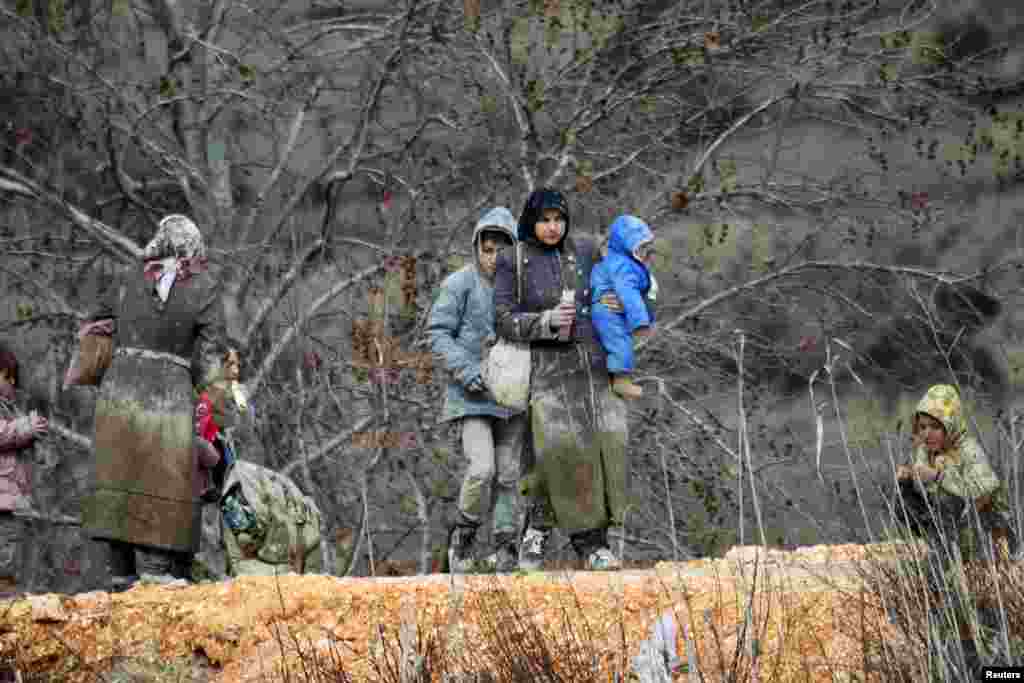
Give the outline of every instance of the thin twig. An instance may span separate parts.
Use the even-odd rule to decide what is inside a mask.
[[[349,278],[337,283],[312,302],[281,335],[268,352],[254,376],[252,382],[254,390],[264,382],[268,373],[283,351],[310,319],[325,305],[334,298],[351,287],[372,277],[385,268],[385,263],[381,262],[376,265],[368,267]],[[418,259],[429,253],[430,249],[423,249],[414,253],[413,257]]]
[[[309,113],[316,101],[325,83],[324,75],[320,75],[315,80],[308,92],[305,100],[301,107],[297,110],[289,127],[288,136],[277,163],[258,192],[250,207],[241,219],[238,242],[243,243],[248,242],[248,237],[255,221],[266,200],[268,193],[275,187],[297,144],[301,130]]]
[[[865,261],[808,261],[788,266],[741,284],[735,286],[709,297],[688,309],[667,324],[657,327],[654,335],[649,336],[635,346],[638,353],[645,349],[657,335],[670,331],[710,309],[724,302],[760,288],[779,280],[817,271],[827,271],[831,270],[880,273],[906,276],[947,285],[956,285],[978,279],[991,270],[968,275],[953,275],[920,268],[883,265]]]

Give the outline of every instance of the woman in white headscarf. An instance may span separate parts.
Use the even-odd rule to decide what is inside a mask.
[[[223,332],[222,308],[216,284],[207,272],[204,239],[195,223],[183,215],[170,215],[161,220],[157,233],[144,250],[141,271],[128,272],[109,286],[101,307],[83,327],[93,334],[109,331],[114,335],[114,352],[110,367],[103,376],[95,416],[95,468],[91,493],[83,508],[83,526],[93,538],[106,541],[111,545],[111,571],[116,585],[143,574],[162,576],[180,574],[197,549],[200,536],[200,485],[194,445],[194,385],[221,361]]]

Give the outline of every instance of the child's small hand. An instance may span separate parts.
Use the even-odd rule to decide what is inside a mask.
[[[48,430],[48,421],[46,417],[41,416],[34,412],[31,415],[31,419],[30,423],[33,436],[41,436],[46,434]]]
[[[35,438],[46,434],[48,427],[48,420],[33,411],[28,415],[19,417],[15,422],[15,431],[23,438]]]
[[[643,338],[650,337],[653,333],[653,327],[648,326],[639,328],[633,332],[633,336],[635,339],[639,338]]]
[[[599,299],[600,303],[604,305],[613,313],[619,314],[625,310],[616,294],[612,293],[606,293]]]

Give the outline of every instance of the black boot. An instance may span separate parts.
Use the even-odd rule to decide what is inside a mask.
[[[452,526],[449,533],[448,558],[449,573],[454,574],[470,573],[474,570],[476,562],[475,553],[476,537],[479,525],[462,521]]]
[[[495,535],[495,553],[488,558],[490,567],[495,573],[504,574],[515,572],[518,568],[519,555],[516,540],[516,534],[499,533]]]
[[[476,547],[476,531],[480,528],[480,524],[468,518],[460,511],[456,515],[456,519],[449,528],[449,552],[447,552],[447,560],[449,560],[449,573],[468,573],[473,570],[476,560],[474,552]]]

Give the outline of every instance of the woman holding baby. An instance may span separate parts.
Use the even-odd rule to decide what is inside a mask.
[[[519,218],[517,232],[522,245],[522,263],[517,265],[515,249],[504,249],[497,259],[495,306],[497,335],[507,340],[530,343],[532,371],[529,411],[533,461],[521,488],[531,501],[526,532],[520,547],[520,568],[540,568],[550,530],[556,526],[568,533],[574,549],[589,570],[613,570],[621,567],[621,559],[612,552],[608,539],[608,528],[621,525],[628,506],[627,411],[625,402],[611,391],[605,354],[590,322],[590,275],[599,250],[594,238],[570,235],[570,213],[565,198],[557,191],[542,189],[531,193]],[[521,271],[522,296],[519,300],[519,267]]]

